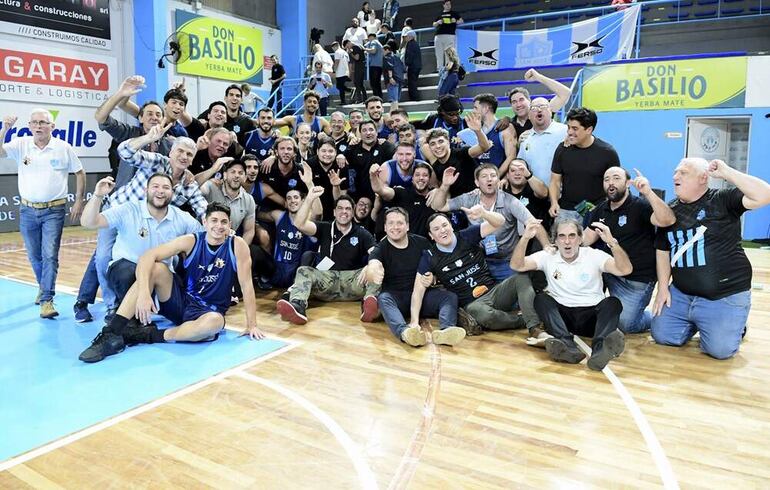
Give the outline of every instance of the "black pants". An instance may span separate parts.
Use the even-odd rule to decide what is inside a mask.
[[[407,85],[409,97],[411,101],[419,101],[418,85],[420,70],[409,68],[407,72]]]
[[[282,92],[281,84],[277,84],[272,86],[270,96],[267,105],[275,110],[275,114],[281,111],[283,107]]]
[[[349,79],[347,76],[336,77],[336,86],[339,92],[341,106],[346,104],[345,98],[346,96],[346,84]]]
[[[383,95],[382,90],[381,80],[383,71],[382,67],[374,66],[369,66],[369,80],[372,91],[375,96],[382,98]]]
[[[367,94],[364,83],[365,79],[366,72],[366,67],[365,63],[355,63],[354,66],[354,74],[353,72],[355,91],[356,91],[353,102],[363,102],[367,98]]]
[[[549,295],[545,293],[536,294],[534,306],[548,333],[574,347],[573,334],[592,337],[594,342],[604,339],[610,333],[617,329],[622,306],[618,299],[614,297],[606,297],[595,306],[581,307],[570,307],[562,305]]]
[[[115,306],[119,307],[129,290],[136,280],[136,270],[137,264],[125,259],[119,259],[111,264],[107,271],[107,279],[109,284],[116,296]]]
[[[329,97],[324,97],[320,99],[319,106],[319,115],[324,117],[327,116],[327,111],[328,107]]]

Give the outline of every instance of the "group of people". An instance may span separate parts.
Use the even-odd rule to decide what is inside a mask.
[[[397,340],[416,347],[430,342],[455,346],[469,334],[527,328],[527,344],[544,348],[555,362],[579,363],[585,356],[572,339],[574,334],[594,337],[588,366],[599,371],[624,350],[624,335],[649,331],[660,345],[683,345],[698,331],[702,350],[714,358],[729,358],[738,351],[750,308],[751,267],[740,245],[740,215],[770,203],[770,185],[719,162],[686,157],[674,170],[675,199],[665,204],[639,170],[625,170],[611,144],[593,135],[599,121],[595,112],[585,107],[570,109],[563,124],[552,117],[570,96],[568,88],[532,69],[525,78],[541,82],[557,95],[551,100],[530,97],[525,88],[513,87],[508,96],[514,116],[497,118],[497,97],[480,93],[464,116],[459,99],[447,94],[423,121],[410,122],[408,111],[395,107],[385,114],[381,97],[368,97],[364,111],[334,112],[328,120],[318,116],[323,98],[313,90],[306,92],[301,114],[276,118],[268,106],[251,118],[240,110],[244,91],[234,83],[197,118],[188,113],[184,83],[173,85],[161,102],[147,101],[138,107],[131,99],[143,89],[143,77],[130,76],[94,113],[101,129],[112,136],[113,175],[100,180],[85,204],[85,173],[71,146],[52,136],[54,121],[46,109],[32,110],[28,127],[2,146],[0,155],[18,162],[22,234],[38,283],[42,318],[57,316],[53,300],[69,173],[77,175],[77,189],[70,216],[85,227],[98,229],[96,249],[82,281],[74,313],[79,323],[93,319],[88,309],[100,287],[108,312],[106,325],[79,359],[94,363],[137,343],[214,341],[223,327],[229,306],[243,301],[247,336],[262,338],[256,319],[256,290],[283,289],[275,308],[283,320],[300,325],[307,322],[310,301],[359,301],[362,323],[383,318]],[[111,115],[116,108],[138,118],[139,125],[122,124]],[[722,178],[734,186],[724,191],[708,188],[708,177]],[[158,312],[177,326],[161,330],[151,320]],[[0,142],[17,122],[15,116],[4,117]],[[438,317],[438,326],[431,334],[420,321],[427,317]]]

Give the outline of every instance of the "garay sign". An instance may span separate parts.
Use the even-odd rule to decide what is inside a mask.
[[[178,39],[185,60],[176,66],[177,73],[194,75],[237,82],[248,82],[260,86],[263,82],[263,45],[262,30],[251,26],[229,22],[219,19],[200,16],[183,10],[176,10],[176,23],[177,33],[183,34]]]
[[[53,56],[41,52],[34,48],[29,48],[11,43],[4,43],[0,50],[0,99],[28,102],[47,102],[61,104],[97,107],[109,97],[110,87],[116,87],[115,58],[88,55],[88,60],[71,57]]]

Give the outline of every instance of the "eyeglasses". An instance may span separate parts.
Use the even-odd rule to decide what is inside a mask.
[[[51,122],[49,121],[44,121],[37,120],[33,121],[29,121],[29,126],[43,126],[51,124]]]
[[[551,107],[548,105],[534,105],[530,106],[530,109],[536,111],[543,110],[547,110]]]

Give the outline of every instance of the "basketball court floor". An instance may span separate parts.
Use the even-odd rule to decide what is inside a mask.
[[[310,323],[300,327],[282,322],[273,309],[277,293],[258,293],[258,322],[269,338],[259,343],[236,337],[244,324],[242,305],[229,310],[227,335],[209,344],[136,346],[93,366],[76,360],[101,326],[103,305],[92,306],[95,323],[75,324],[72,311],[76,290],[95,243],[94,234],[76,227],[64,230],[56,304],[61,315],[55,320],[39,320],[32,274],[19,234],[0,234],[0,488],[380,488],[384,489],[587,488],[770,488],[770,387],[770,250],[747,250],[754,267],[753,305],[746,339],[738,356],[728,361],[714,361],[699,352],[697,339],[680,349],[657,346],[646,334],[627,337],[626,352],[603,372],[549,362],[545,351],[525,346],[523,332],[503,332],[468,338],[456,348],[430,345],[416,350],[394,340],[385,323],[361,324],[357,303],[330,304],[309,308]]]

